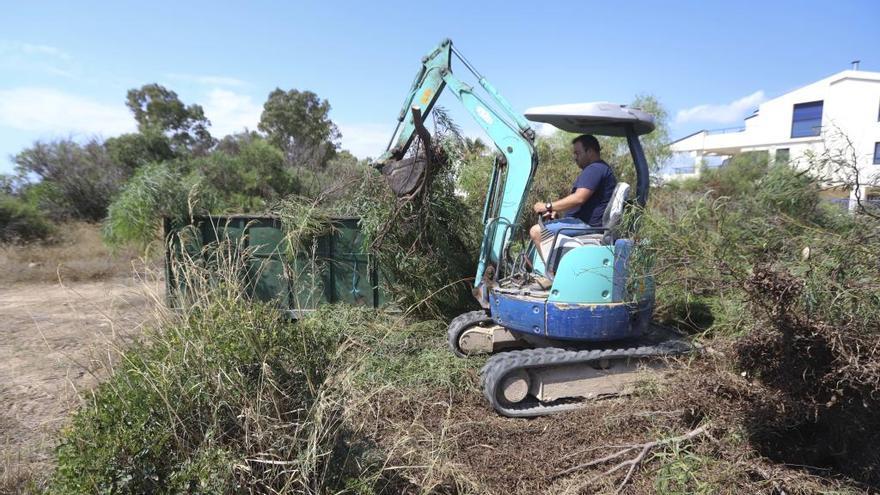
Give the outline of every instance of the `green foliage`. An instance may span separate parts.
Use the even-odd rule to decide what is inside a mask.
[[[751,154],[732,158],[724,167],[707,171],[688,185],[655,189],[647,211],[640,220],[640,235],[652,241],[643,245],[643,255],[650,255],[654,261],[653,274],[657,283],[658,317],[692,331],[710,328],[727,332],[741,332],[750,319],[743,316],[747,298],[743,285],[757,264],[784,266],[796,273],[811,273],[809,280],[826,280],[809,297],[813,311],[824,313],[841,308],[844,299],[837,299],[829,280],[844,280],[855,270],[862,277],[873,278],[871,256],[854,255],[878,233],[869,218],[853,217],[833,208],[821,207],[817,180],[786,165],[768,164],[765,154]],[[858,307],[851,305],[849,320],[858,315],[872,314],[875,297],[856,296]],[[802,257],[802,250],[806,247],[816,248],[824,263],[809,269]],[[820,266],[828,279],[814,278]]]
[[[0,242],[28,242],[49,239],[56,233],[56,229],[40,210],[20,199],[5,193],[0,192]]]
[[[440,318],[457,314],[474,305],[474,299],[470,294],[481,232],[479,224],[455,191],[454,170],[448,162],[434,169],[436,174],[427,193],[411,200],[396,198],[383,177],[374,173],[366,177],[354,201],[353,208],[361,218],[361,227],[369,247],[386,277],[388,292],[403,309]]]
[[[687,187],[691,190],[709,190],[714,197],[754,194],[758,193],[757,181],[767,174],[769,167],[769,154],[765,152],[750,152],[734,156],[727,160],[727,164],[716,168],[704,168],[701,172],[699,179],[688,183]]]
[[[18,188],[19,180],[18,178],[12,175],[6,174],[0,174],[0,194],[4,194],[11,195],[15,193]]]
[[[273,214],[277,215],[281,221],[285,235],[293,253],[304,252],[315,238],[328,233],[332,227],[331,223],[332,219],[325,208],[321,207],[316,201],[300,196],[289,196],[276,204],[273,209]]]
[[[217,259],[217,270],[184,261],[178,271],[193,289],[181,303],[180,313],[160,313],[160,327],[146,333],[142,342],[127,349],[115,365],[111,377],[91,393],[63,433],[56,453],[57,467],[48,493],[373,493],[385,489],[387,470],[384,454],[358,428],[357,403],[382,388],[399,385],[413,390],[427,386],[464,390],[472,381],[474,361],[457,360],[442,348],[442,341],[434,338],[441,322],[414,324],[396,316],[344,306],[326,306],[292,324],[273,306],[249,301],[237,276],[248,263],[248,256],[229,256],[225,246],[215,246],[209,258]]]
[[[748,432],[746,440],[758,453],[778,462],[822,466],[873,486],[878,483],[877,457],[866,453],[878,440],[880,368],[877,358],[880,333],[880,268],[880,221],[869,215],[854,215],[820,203],[818,179],[784,164],[768,164],[766,154],[751,154],[734,158],[683,187],[657,188],[640,220],[640,243],[633,256],[653,260],[652,275],[658,287],[656,317],[690,332],[701,332],[720,346],[735,342],[720,366],[748,377],[748,388],[757,394],[743,404],[737,426]],[[688,474],[702,469],[700,461],[683,452],[658,480],[658,488],[676,493],[700,491],[704,476]],[[714,395],[711,387],[702,393]]]
[[[111,161],[132,173],[140,167],[149,163],[164,161],[173,159],[175,154],[171,147],[171,142],[164,134],[151,130],[145,132],[125,134],[107,139],[104,144]]]
[[[163,134],[169,137],[173,149],[177,152],[189,152],[202,153],[210,149],[214,142],[207,128],[210,124],[200,105],[185,105],[175,92],[155,83],[128,91],[126,104],[132,112],[137,123],[139,131],[144,135]]]
[[[361,338],[372,350],[366,357],[358,376],[363,387],[368,391],[390,386],[400,390],[415,392],[439,388],[452,391],[474,391],[475,380],[470,379],[483,361],[479,359],[464,360],[456,357],[450,352],[444,340],[436,337],[444,334],[446,326],[441,320],[427,320],[414,323],[400,321],[390,329],[386,327],[373,328],[373,333],[363,333]]]
[[[480,218],[485,204],[489,180],[492,174],[495,158],[488,147],[478,139],[467,143],[458,165],[458,186],[464,194],[464,201],[474,218]]]
[[[30,199],[52,218],[60,220],[70,218],[97,221],[103,218],[112,199],[130,175],[130,169],[113,161],[102,143],[93,139],[82,145],[67,139],[50,142],[36,142],[33,146],[22,151],[14,157],[18,174],[23,177],[35,176],[45,185],[29,193]]]
[[[287,166],[281,151],[259,137],[251,135],[242,135],[226,139],[218,149],[204,156],[180,158],[170,161],[153,163],[142,168],[126,185],[109,209],[106,224],[106,240],[112,245],[118,246],[129,243],[145,246],[156,238],[161,217],[170,217],[175,221],[182,221],[192,214],[265,213],[275,209],[277,204],[287,197],[303,195],[327,202],[321,206],[328,209],[334,201],[344,197],[349,199],[364,170],[349,153],[341,153],[322,170],[294,170]]]
[[[216,199],[205,193],[200,187],[200,179],[194,174],[188,173],[174,162],[150,164],[141,168],[125,187],[110,207],[104,227],[104,237],[106,242],[112,246],[120,246],[131,243],[144,247],[157,238],[160,219],[167,216],[176,221],[182,221],[190,216],[190,212],[210,211],[216,203]]]
[[[766,174],[757,183],[756,200],[761,204],[765,204],[781,213],[795,217],[802,217],[808,220],[822,221],[823,214],[818,210],[820,202],[819,194],[820,188],[818,183],[804,172],[794,172],[790,165],[786,163],[771,167]]]
[[[264,106],[258,128],[266,134],[271,143],[285,151],[291,164],[299,166],[313,167],[323,167],[335,155],[337,148],[336,142],[341,136],[336,127],[329,117],[330,105],[328,101],[322,100],[313,92],[293,89],[286,91],[277,88],[270,93]]]
[[[130,349],[110,380],[98,387],[86,405],[77,412],[64,434],[57,453],[58,466],[51,493],[152,493],[265,491],[286,490],[316,494],[343,485],[348,455],[338,423],[338,403],[325,400],[332,386],[326,381],[338,371],[337,350],[342,340],[329,312],[291,327],[275,308],[251,303],[220,291],[193,307],[177,323],[170,321],[159,331],[149,334],[145,344]]]
[[[214,195],[221,199],[222,207],[234,208],[239,212],[257,211],[265,209],[267,203],[298,191],[296,180],[285,167],[282,152],[262,139],[257,138],[239,144],[237,152],[231,153],[216,151],[206,156],[193,159],[180,165],[185,168],[193,171],[203,178],[202,185],[213,190]]]
[[[654,475],[654,485],[655,493],[666,495],[680,495],[711,494],[718,493],[719,487],[705,479],[709,470],[713,463],[713,459],[693,452],[689,447],[673,442],[664,449],[652,453],[652,461],[660,464]]]
[[[649,167],[652,172],[659,170],[672,154],[670,146],[669,125],[669,112],[656,96],[648,94],[640,94],[628,106],[640,109],[654,116],[655,130],[649,134],[640,137],[641,144]],[[627,150],[621,148],[624,139],[620,138],[622,142],[616,147],[615,155],[620,157],[620,165],[624,168],[633,168],[632,159]],[[624,164],[623,160],[630,160]]]
[[[334,156],[320,169],[287,166],[295,180],[298,194],[311,198],[319,198],[330,206],[340,202],[350,203],[352,192],[357,189],[368,167],[367,163],[359,160],[346,150],[335,152]]]

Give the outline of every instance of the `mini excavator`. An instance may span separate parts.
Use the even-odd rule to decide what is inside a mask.
[[[456,316],[448,327],[449,350],[459,357],[491,353],[480,374],[483,393],[496,412],[509,417],[538,416],[580,408],[589,400],[623,394],[631,390],[643,370],[662,366],[664,358],[691,352],[691,346],[672,332],[651,324],[654,301],[653,280],[645,274],[634,284],[631,269],[635,245],[624,212],[635,215],[646,205],[649,189],[649,169],[639,137],[654,131],[654,117],[638,109],[604,102],[535,107],[520,115],[447,39],[425,56],[398,117],[398,123],[385,153],[375,163],[398,196],[412,195],[423,183],[428,164],[425,158],[406,154],[416,136],[431,139],[422,123],[445,88],[449,88],[493,142],[497,150],[482,215],[483,235],[473,292],[482,309]],[[546,123],[564,131],[625,138],[636,172],[635,192],[631,195],[629,185],[619,182],[604,213],[602,227],[568,227],[542,241],[540,251],[532,244],[515,255],[511,249],[524,205],[538,163],[532,122]],[[465,83],[452,72],[453,55],[473,74],[483,92]],[[552,276],[552,285],[533,283],[536,276]]]

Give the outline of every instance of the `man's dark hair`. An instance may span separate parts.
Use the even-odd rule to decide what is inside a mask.
[[[596,153],[600,153],[601,149],[600,145],[597,139],[592,135],[580,135],[572,140],[572,144],[580,142],[582,146],[585,151],[591,149],[595,150]]]

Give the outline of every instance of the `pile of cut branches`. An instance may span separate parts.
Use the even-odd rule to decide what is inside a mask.
[[[729,431],[745,431],[755,453],[775,461],[843,475],[875,487],[880,486],[880,457],[872,447],[880,438],[880,304],[880,221],[869,215],[853,215],[819,199],[819,183],[811,174],[783,165],[756,164],[754,158],[733,163],[684,186],[661,189],[652,202],[653,209],[643,217],[641,234],[652,241],[641,245],[654,262],[653,276],[658,285],[658,315],[668,323],[694,333],[711,348],[723,349],[720,365],[713,367],[716,378],[704,384],[717,390],[725,369],[734,370],[756,386],[749,394],[752,398],[736,403],[709,391],[694,405],[697,416],[729,415]],[[730,406],[739,413],[723,411]]]

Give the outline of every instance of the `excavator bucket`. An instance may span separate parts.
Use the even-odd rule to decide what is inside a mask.
[[[398,197],[408,196],[417,191],[420,186],[424,183],[428,168],[428,164],[427,160],[422,154],[412,157],[407,157],[400,160],[392,161],[383,166],[381,170],[391,188]]]

